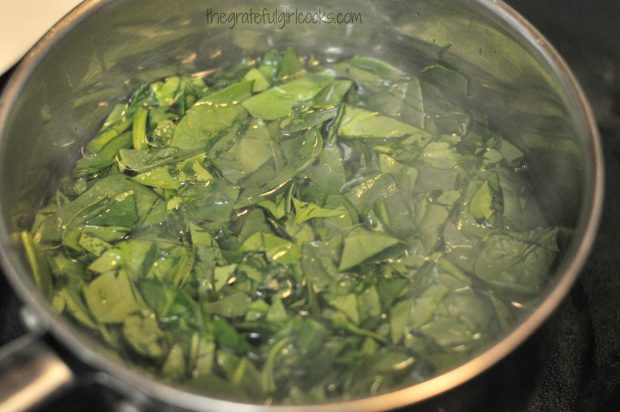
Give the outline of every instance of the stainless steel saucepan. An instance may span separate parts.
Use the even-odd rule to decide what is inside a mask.
[[[602,205],[603,171],[600,143],[592,113],[579,86],[560,56],[533,27],[500,0],[320,0],[309,3],[298,0],[263,0],[259,2],[228,0],[88,0],[59,22],[27,55],[6,87],[0,105],[0,253],[3,271],[23,303],[31,334],[3,349],[0,355],[0,411],[28,408],[57,390],[96,373],[116,391],[120,390],[147,404],[186,410],[210,410],[259,411],[285,408],[281,406],[248,405],[211,398],[159,382],[122,363],[98,342],[69,320],[55,312],[35,288],[16,233],[30,225],[34,212],[58,185],[60,177],[71,169],[83,143],[94,134],[110,107],[140,83],[176,73],[187,74],[233,64],[244,57],[258,56],[268,48],[292,46],[327,60],[366,53],[404,67],[443,62],[456,68],[471,80],[470,103],[489,116],[492,124],[527,153],[533,185],[556,223],[574,229],[572,240],[564,249],[557,268],[534,310],[484,351],[455,368],[408,388],[364,399],[320,406],[324,409],[358,411],[382,410],[419,402],[463,384],[503,358],[536,330],[565,297],[584,263],[595,236]],[[286,26],[263,24],[214,24],[207,19],[207,9],[218,12],[247,11],[251,8],[348,11],[361,13],[362,21],[352,24],[290,24]],[[292,409],[304,410],[318,407],[306,404]]]

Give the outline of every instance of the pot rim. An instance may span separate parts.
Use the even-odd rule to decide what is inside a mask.
[[[82,362],[119,380],[149,398],[190,410],[223,410],[246,411],[279,410],[306,411],[310,410],[367,411],[391,409],[423,401],[455,388],[485,371],[505,357],[530,336],[551,314],[566,296],[586,261],[595,239],[602,211],[604,186],[604,168],[600,138],[594,116],[583,91],[562,57],[530,23],[508,5],[498,0],[475,0],[476,6],[485,10],[528,42],[539,59],[558,77],[565,92],[579,115],[586,138],[585,145],[588,160],[582,206],[572,243],[556,273],[556,282],[534,311],[495,344],[463,364],[425,381],[384,394],[357,400],[314,405],[282,406],[247,404],[207,397],[162,383],[118,362],[113,361],[90,342],[63,316],[55,312],[41,298],[26,274],[28,270],[18,257],[18,252],[11,241],[9,232],[4,222],[0,220],[0,262],[12,287],[54,337],[71,350]],[[64,17],[32,48],[11,77],[0,99],[0,134],[6,123],[10,110],[33,71],[50,50],[74,27],[113,0],[86,0]]]

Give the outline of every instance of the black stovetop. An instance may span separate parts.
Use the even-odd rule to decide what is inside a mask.
[[[616,0],[508,0],[510,4],[519,11],[547,36],[569,63],[587,93],[599,122],[606,164],[606,190],[605,207],[600,231],[590,258],[579,280],[564,303],[539,331],[517,350],[489,371],[457,389],[428,403],[405,409],[419,411],[598,411],[617,410],[620,399],[620,281],[620,159],[620,2]],[[42,411],[100,411],[121,410],[106,393],[95,385],[86,383],[80,385],[62,398],[46,405]],[[24,333],[18,315],[19,303],[4,279],[0,275],[0,346]],[[0,90],[8,79],[6,74],[0,78]]]

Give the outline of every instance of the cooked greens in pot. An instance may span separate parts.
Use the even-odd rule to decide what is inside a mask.
[[[512,326],[545,285],[557,254],[557,228],[549,225],[524,173],[528,168],[522,152],[489,126],[483,115],[466,110],[446,97],[452,93],[467,95],[468,80],[449,68],[434,64],[414,76],[375,58],[358,56],[332,64],[301,57],[291,47],[282,53],[275,51],[204,78],[174,76],[139,87],[127,102],[114,107],[97,135],[86,146],[71,175],[63,180],[55,196],[36,215],[31,230],[20,234],[37,285],[54,307],[91,331],[126,360],[163,379],[209,395],[241,401],[297,404],[363,397],[416,383],[463,362]]]

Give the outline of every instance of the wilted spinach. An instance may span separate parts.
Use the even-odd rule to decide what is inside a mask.
[[[37,213],[31,229],[20,235],[38,287],[56,308],[95,333],[129,361],[166,380],[186,385],[211,395],[258,402],[309,403],[366,396],[414,383],[465,360],[506,330],[544,286],[557,253],[556,229],[549,226],[524,175],[523,152],[482,123],[473,125],[474,114],[438,95],[438,86],[462,96],[470,90],[467,78],[436,64],[421,71],[421,80],[381,61],[361,55],[335,64],[310,64],[289,47],[283,55],[274,49],[260,58],[204,79],[175,76],[140,87],[128,101],[115,106],[98,135],[84,147],[84,154],[48,205]]]

